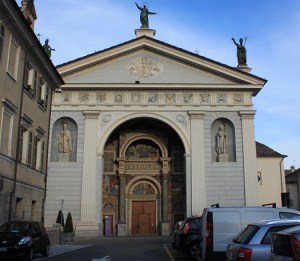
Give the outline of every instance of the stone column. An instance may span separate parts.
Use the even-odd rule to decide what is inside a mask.
[[[119,174],[119,219],[117,227],[119,236],[125,236],[127,235],[126,222],[126,214],[125,207],[126,209],[125,200],[125,188],[126,184],[125,165],[125,159],[123,159],[119,158],[119,170],[118,168]]]
[[[205,166],[204,143],[204,122],[203,124],[205,112],[203,111],[189,111],[190,120],[191,126],[191,138],[190,142],[191,146],[191,193],[192,197],[191,204],[191,209],[192,215],[200,216],[202,213],[206,205],[206,197],[205,174]]]
[[[97,167],[96,172],[98,173],[99,181],[99,186],[97,192],[97,202],[99,202],[99,206],[98,210],[99,216],[98,214],[100,224],[99,225],[99,233],[102,237],[103,235],[103,230],[104,226],[103,221],[103,214],[102,210],[103,204],[103,190],[102,192],[103,185],[102,187],[103,181],[104,162],[104,155],[99,153],[97,156]]]
[[[190,154],[186,154],[185,156],[186,160],[186,213],[187,217],[193,216],[192,215],[192,206],[191,208],[192,202],[192,185],[191,178],[192,180],[191,165],[191,156]]]
[[[76,227],[76,236],[95,236],[99,235],[99,222],[98,212],[102,202],[97,202],[97,192],[102,185],[99,179],[100,173],[97,173],[97,135],[99,111],[83,111],[85,118],[84,150],[83,157],[82,189],[81,204],[81,218],[80,223]]]
[[[119,195],[120,193],[119,200],[119,207],[120,205],[119,214],[119,223],[125,223],[125,174],[120,174],[119,177],[119,184],[120,188]]]
[[[170,168],[170,158],[161,158],[162,164],[162,223],[161,221],[162,226],[161,228],[162,234],[163,236],[168,235],[170,235],[170,221],[168,215],[168,190],[169,186]]]
[[[259,205],[259,200],[257,174],[257,166],[256,145],[254,131],[254,119],[255,111],[240,111],[239,113],[241,117],[242,123],[242,138],[243,142],[244,164],[245,186],[245,202],[247,206],[254,205]]]

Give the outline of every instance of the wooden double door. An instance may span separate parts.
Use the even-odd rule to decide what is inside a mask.
[[[135,235],[152,235],[156,234],[156,202],[154,201],[132,201],[132,234]]]

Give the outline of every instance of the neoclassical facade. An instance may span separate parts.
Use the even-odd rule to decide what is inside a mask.
[[[265,80],[250,73],[247,66],[234,68],[154,39],[154,29],[137,29],[135,39],[58,66],[58,70],[64,80],[63,92],[54,95],[50,128],[50,141],[47,195],[45,211],[45,225],[51,225],[55,222],[58,211],[63,207],[64,213],[71,212],[76,228],[76,235],[168,235],[175,223],[187,216],[201,215],[204,208],[216,203],[223,205],[255,205],[259,204],[254,124],[253,99],[265,84]]]

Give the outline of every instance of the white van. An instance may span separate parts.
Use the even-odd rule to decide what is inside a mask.
[[[200,247],[202,260],[225,260],[227,244],[231,242],[235,235],[239,233],[248,223],[256,222],[262,220],[285,219],[300,219],[300,211],[287,208],[276,208],[275,204],[271,207],[262,206],[252,207],[245,206],[239,207],[221,207],[217,204],[210,208],[205,208],[202,215],[202,230],[201,243]]]

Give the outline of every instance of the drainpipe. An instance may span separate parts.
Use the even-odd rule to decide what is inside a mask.
[[[283,183],[283,176],[282,163],[286,156],[285,156],[281,159],[280,164],[280,170],[281,184],[281,192],[283,193],[284,192]]]

